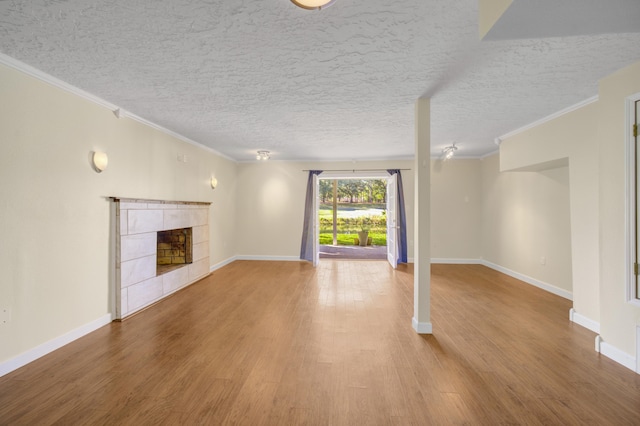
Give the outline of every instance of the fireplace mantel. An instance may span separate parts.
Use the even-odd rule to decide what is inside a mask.
[[[120,320],[199,280],[209,274],[209,202],[157,200],[119,197],[110,197],[115,207],[115,319]],[[183,265],[163,274],[157,274],[157,232],[191,227],[191,251],[192,263]]]
[[[120,202],[143,203],[159,204],[188,205],[200,205],[207,206],[211,204],[211,202],[191,201],[172,201],[166,200],[144,199],[136,198],[118,197],[112,196],[108,198],[115,202]]]

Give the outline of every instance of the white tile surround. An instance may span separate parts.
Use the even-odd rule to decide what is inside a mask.
[[[116,250],[115,257],[115,319],[122,319],[209,274],[209,231],[208,220],[210,203],[204,202],[164,201],[112,197],[115,207],[116,218],[115,223]],[[157,232],[161,231],[192,227],[193,249],[193,263],[156,277],[156,266]]]

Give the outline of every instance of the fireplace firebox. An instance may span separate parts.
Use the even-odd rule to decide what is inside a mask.
[[[171,271],[184,265],[192,263],[192,228],[182,228],[180,229],[166,230],[157,232],[157,261],[156,266],[158,276]]]

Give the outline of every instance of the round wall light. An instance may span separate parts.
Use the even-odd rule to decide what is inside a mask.
[[[108,158],[107,153],[95,151],[97,152],[93,152],[92,159],[92,164],[94,168],[94,170],[98,173],[100,173],[106,169],[108,165]]]

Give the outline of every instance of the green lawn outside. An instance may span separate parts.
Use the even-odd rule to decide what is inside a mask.
[[[346,203],[338,203],[337,233],[338,245],[354,245],[354,241],[357,237],[357,232],[364,229],[368,231],[373,245],[382,246],[386,246],[386,213],[384,204]],[[329,245],[333,243],[333,209],[331,204],[321,204],[319,210],[320,232],[320,244],[324,244]]]
[[[378,209],[386,210],[386,205],[382,203],[337,203],[338,211],[339,215],[341,211],[359,210]],[[333,208],[331,203],[321,203],[319,209],[321,215],[325,214],[331,217],[332,208]]]
[[[355,245],[354,240],[359,236],[356,234],[337,234],[338,245]],[[386,246],[386,233],[371,233],[370,231],[369,236],[372,240],[372,245],[381,246]],[[320,233],[320,245],[333,245],[333,233]]]

